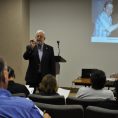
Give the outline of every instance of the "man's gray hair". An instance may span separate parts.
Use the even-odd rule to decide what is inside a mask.
[[[45,36],[45,34],[44,30],[38,30],[37,29],[36,34],[42,32]]]

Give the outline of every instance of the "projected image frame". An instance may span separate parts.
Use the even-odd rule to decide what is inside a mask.
[[[91,42],[96,42],[111,43],[118,43],[118,37],[114,36],[112,36],[112,33],[117,30],[118,32],[118,23],[113,23],[113,22],[112,14],[117,11],[112,10],[114,9],[114,4],[113,0],[92,0],[92,15],[93,29],[93,33],[91,38]]]

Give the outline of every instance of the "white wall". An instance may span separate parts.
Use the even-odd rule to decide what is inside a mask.
[[[25,50],[26,42],[28,42],[29,36],[29,17],[28,0],[0,0],[0,56],[3,56],[7,62],[8,65],[12,67],[15,71],[16,77],[15,81],[19,82],[20,83],[25,83],[24,78],[26,71],[26,67],[27,65],[23,59],[23,51]]]
[[[30,0],[30,38],[34,37],[35,32],[37,29],[41,29],[45,30],[46,34],[46,42],[54,47],[55,55],[59,54],[58,53],[56,40],[60,40],[61,56],[64,57],[67,61],[67,63],[62,63],[61,66],[61,71],[59,76],[58,77],[60,86],[70,86],[72,85],[72,81],[78,77],[81,73],[81,69],[84,68],[96,68],[104,70],[108,77],[111,73],[116,72],[118,72],[118,44],[103,44],[99,43],[97,44],[93,44],[90,42],[90,38],[92,33],[92,25],[91,0]]]

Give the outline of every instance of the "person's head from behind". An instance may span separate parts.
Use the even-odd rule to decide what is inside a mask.
[[[117,79],[114,83],[115,90],[118,96],[118,81]]]
[[[112,14],[113,10],[113,5],[111,0],[107,1],[106,2],[104,5],[104,10],[107,14],[109,16]]]
[[[12,69],[9,65],[8,68],[8,79],[14,78],[13,79],[15,78],[15,74],[13,68]]]
[[[104,72],[105,71],[100,70],[95,70],[91,75],[91,80],[92,88],[98,90],[102,89],[103,88],[104,88],[106,81],[106,76]]]
[[[7,89],[8,83],[8,75],[7,66],[5,62],[1,56],[0,59],[0,88],[2,88]]]
[[[51,75],[52,74],[48,74],[44,76],[40,84],[39,89],[43,92],[48,94],[55,93],[57,90],[57,84],[55,76]]]

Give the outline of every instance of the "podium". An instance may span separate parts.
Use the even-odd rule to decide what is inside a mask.
[[[66,62],[66,61],[63,57],[59,56],[55,56],[55,62]]]
[[[66,61],[63,57],[59,56],[55,56],[56,69],[56,75],[59,74],[60,74],[60,63],[65,63]]]

